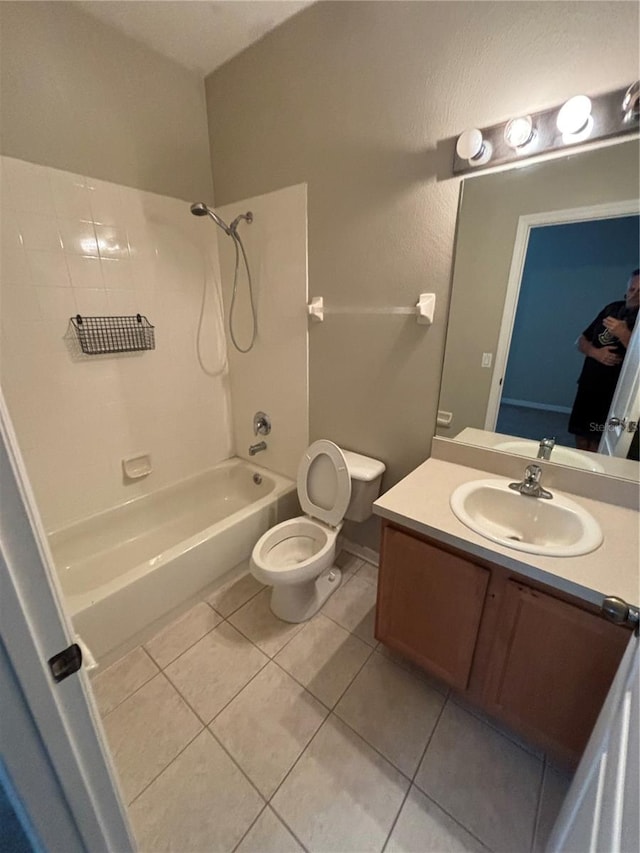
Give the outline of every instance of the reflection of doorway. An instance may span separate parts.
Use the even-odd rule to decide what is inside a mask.
[[[591,211],[579,210],[555,212],[524,217],[520,220],[502,326],[503,334],[498,349],[485,428],[512,435],[538,440],[546,436],[555,436],[558,443],[573,446],[574,440],[566,428],[583,360],[575,345],[576,339],[606,303],[622,298],[630,272],[638,266],[638,227],[637,201]]]

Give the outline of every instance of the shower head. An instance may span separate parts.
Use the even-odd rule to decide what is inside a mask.
[[[220,217],[204,203],[199,202],[191,205],[190,210],[193,215],[198,216],[203,216],[207,215],[211,217],[216,224],[228,235],[232,235],[232,231]]]

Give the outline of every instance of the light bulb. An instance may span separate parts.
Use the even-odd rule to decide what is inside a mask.
[[[531,141],[534,135],[532,117],[527,115],[510,120],[505,127],[504,132],[504,140],[506,144],[514,150],[525,145]]]
[[[579,95],[568,100],[559,111],[556,121],[558,130],[562,133],[563,137],[576,135],[587,128],[591,114],[591,110],[592,106],[591,101],[587,96]]]
[[[456,152],[460,158],[468,161],[470,165],[476,166],[485,164],[491,159],[492,149],[491,143],[483,139],[482,132],[477,129],[470,129],[463,132],[459,137],[456,144]]]

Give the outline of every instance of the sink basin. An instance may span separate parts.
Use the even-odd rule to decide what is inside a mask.
[[[577,556],[588,553],[599,547],[603,539],[602,531],[596,520],[585,510],[572,500],[554,493],[553,499],[534,498],[509,489],[507,480],[474,480],[459,486],[450,497],[451,509],[460,521],[475,532],[501,545],[529,553],[552,556]]]
[[[584,453],[557,444],[553,449],[549,461],[599,473],[604,472],[604,468],[599,462],[591,458],[596,454]],[[534,458],[536,458],[539,450],[539,442],[523,439],[505,441],[494,445],[494,449]]]

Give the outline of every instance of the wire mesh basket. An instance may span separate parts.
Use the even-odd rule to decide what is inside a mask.
[[[83,316],[79,314],[70,318],[75,331],[83,353],[90,355],[150,350],[155,348],[155,339],[154,326],[150,324],[147,318],[140,314],[128,316]]]

